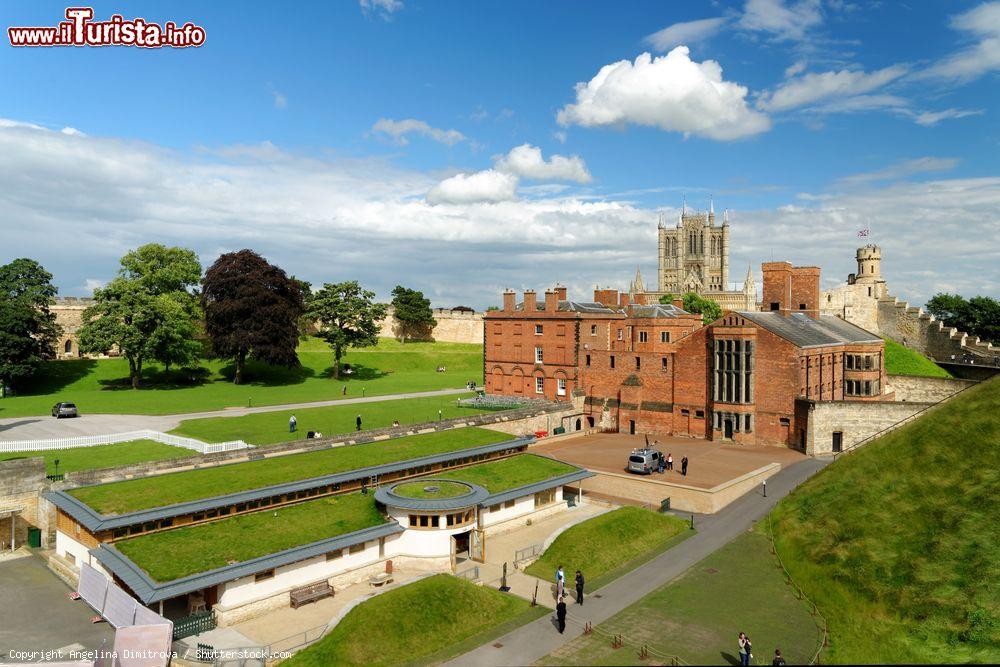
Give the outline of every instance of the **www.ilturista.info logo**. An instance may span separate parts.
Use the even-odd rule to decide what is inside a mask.
[[[89,7],[69,7],[65,12],[66,20],[53,27],[8,27],[8,34],[11,45],[17,47],[94,46],[133,46],[145,48],[160,48],[164,47],[181,48],[202,46],[206,38],[205,29],[189,22],[179,27],[173,20],[161,25],[149,22],[142,18],[127,20],[116,14],[106,21],[92,21],[95,12]]]

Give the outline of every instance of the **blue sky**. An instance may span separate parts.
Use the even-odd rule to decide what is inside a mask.
[[[1000,62],[1000,2],[876,3],[821,0],[664,3],[343,1],[294,5],[216,2],[95,3],[98,21],[116,13],[160,23],[193,21],[207,30],[206,45],[196,49],[78,48],[0,48],[0,70],[6,94],[0,100],[0,230],[0,261],[27,254],[43,261],[65,294],[80,294],[111,277],[122,252],[146,241],[192,246],[207,266],[221,252],[249,246],[313,283],[357,278],[384,297],[396,282],[424,289],[438,305],[490,305],[504,286],[542,288],[559,280],[582,295],[596,283],[624,286],[640,265],[649,284],[655,278],[657,217],[675,218],[683,195],[691,206],[733,209],[733,281],[772,257],[821,266],[827,286],[850,272],[857,230],[870,222],[893,293],[919,302],[940,290],[1000,295],[1000,199],[998,99]],[[46,2],[5,2],[0,9],[4,26],[56,25],[66,5]]]

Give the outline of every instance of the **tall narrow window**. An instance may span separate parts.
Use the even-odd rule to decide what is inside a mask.
[[[543,351],[541,346],[535,346],[535,363],[543,363]]]
[[[535,394],[544,394],[544,378],[539,376],[535,378]]]
[[[610,368],[613,369],[615,368],[615,357],[616,356],[612,355],[610,357]]]
[[[557,395],[562,396],[566,396],[566,380],[562,378],[557,378]]]

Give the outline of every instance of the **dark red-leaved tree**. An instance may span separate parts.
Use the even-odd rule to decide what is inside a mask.
[[[215,357],[233,360],[236,368],[234,382],[239,385],[244,379],[245,362],[248,357],[269,364],[294,368],[300,366],[296,351],[299,333],[298,322],[304,310],[303,284],[252,251],[245,250],[224,254],[207,270],[203,279],[201,297],[206,329]]]

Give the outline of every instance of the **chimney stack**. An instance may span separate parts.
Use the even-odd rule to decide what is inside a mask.
[[[545,291],[545,311],[548,313],[553,313],[558,311],[558,293],[555,291],[550,289]]]
[[[819,318],[819,299],[820,269],[816,267],[793,267],[789,262],[769,262],[762,264],[763,278],[763,308],[767,311],[775,311],[785,316],[795,312],[800,312],[814,318]]]
[[[510,289],[506,289],[503,294],[503,311],[509,313],[515,311],[516,301],[516,293]]]
[[[527,313],[533,313],[537,311],[537,307],[536,294],[534,290],[525,290],[523,294],[524,310]]]
[[[554,287],[560,301],[564,301],[567,300],[567,288],[563,286],[558,286]]]

